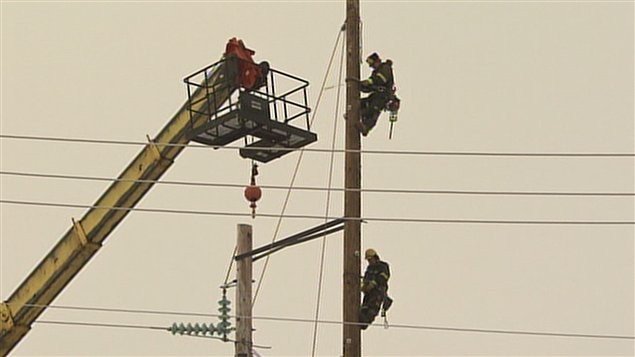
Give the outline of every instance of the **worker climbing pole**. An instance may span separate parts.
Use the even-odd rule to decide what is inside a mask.
[[[367,249],[365,253],[365,258],[368,263],[361,285],[361,289],[364,295],[360,313],[360,322],[363,323],[361,329],[366,329],[374,320],[380,311],[385,320],[385,325],[387,325],[386,313],[394,301],[388,295],[388,281],[390,277],[389,263],[381,260],[377,252],[373,249]]]
[[[395,95],[396,90],[393,71],[392,67],[394,63],[389,59],[383,62],[377,53],[373,53],[367,57],[366,62],[372,70],[372,72],[369,78],[360,82],[360,90],[365,93],[369,93],[369,95],[361,99],[361,120],[358,127],[363,136],[367,136],[370,130],[375,126],[382,111],[390,111],[390,129],[389,140],[392,136],[393,124],[397,121],[397,115],[400,105],[400,99]]]

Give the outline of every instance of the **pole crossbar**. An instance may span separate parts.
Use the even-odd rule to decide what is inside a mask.
[[[237,261],[251,256],[256,260],[261,258],[281,249],[313,239],[338,231],[342,229],[346,220],[343,218],[339,218],[323,224],[322,224],[298,233],[286,238],[242,254],[236,255],[234,259]],[[328,229],[341,224],[341,227],[330,230]],[[258,255],[257,258],[253,256]]]
[[[290,244],[277,247],[269,251],[257,256],[253,256],[252,261],[256,261],[260,259],[292,245],[296,245],[302,243],[321,237],[324,237],[331,234],[335,233],[344,229],[344,224],[337,227],[310,235],[300,239]]]

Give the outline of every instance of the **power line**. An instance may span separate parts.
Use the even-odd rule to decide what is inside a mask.
[[[518,224],[523,225],[635,225],[635,221],[601,221],[573,220],[493,220],[471,219],[438,219],[416,218],[378,217],[361,217],[360,220],[365,221],[390,222],[413,223],[441,223],[464,224],[489,224],[512,225]],[[250,213],[227,212],[217,211],[185,210],[150,208],[137,208],[106,206],[87,205],[29,201],[0,199],[0,204],[26,205],[48,207],[79,208],[106,209],[112,210],[145,212],[149,213],[182,214],[216,216],[251,217]],[[323,220],[325,216],[294,214],[278,214],[258,213],[258,217],[270,218],[315,219]],[[329,219],[357,220],[359,218],[326,217]]]
[[[44,320],[37,320],[33,323],[60,325],[82,326],[87,327],[96,327],[119,328],[138,329],[161,330],[165,331],[169,329],[166,327],[155,326],[123,324],[101,323],[74,321],[45,320]],[[237,342],[236,340],[220,337],[210,336],[196,335],[184,334],[178,336],[193,337],[206,338],[211,339],[220,340],[224,342]],[[265,348],[272,348],[268,346],[254,345],[252,347]]]
[[[556,337],[587,338],[635,340],[635,336],[625,335],[601,334],[590,334],[517,330],[474,328],[404,324],[391,324],[390,328],[404,329],[427,330],[459,332],[482,333],[516,335],[526,335]],[[104,312],[146,314],[181,316],[218,317],[218,314],[190,312],[143,310],[131,309],[101,308],[69,306],[25,304],[25,306],[36,308],[45,308]],[[314,323],[340,325],[362,325],[362,323],[330,320],[319,320],[298,318],[259,316],[252,316],[253,320],[306,323]],[[120,325],[124,328],[135,328],[158,329],[165,330],[168,328],[162,327],[134,325]],[[102,325],[112,325],[107,327],[117,327],[117,324],[101,324],[85,323],[67,322],[63,324]],[[59,321],[38,321],[41,323],[63,323]],[[230,316],[233,317],[243,318],[240,316]]]
[[[569,192],[547,191],[487,191],[465,190],[434,190],[412,189],[392,189],[370,188],[354,189],[307,186],[259,185],[263,189],[286,190],[291,189],[301,191],[320,191],[335,192],[358,191],[366,193],[420,194],[466,195],[495,195],[518,196],[595,196],[618,197],[630,197],[635,196],[635,192]],[[6,171],[0,171],[0,175],[10,176],[61,179],[95,181],[118,182],[141,183],[172,185],[188,186],[211,187],[237,188],[244,189],[245,184],[218,183],[206,182],[180,181],[158,180],[137,180],[117,178],[92,176],[49,174],[28,172]]]
[[[501,157],[553,157],[602,158],[631,158],[635,157],[635,153],[580,153],[564,152],[552,153],[530,152],[491,152],[447,151],[427,151],[405,150],[358,150],[303,148],[302,151],[307,152],[312,152],[327,153],[334,152],[338,153],[357,152],[364,154],[407,155],[440,156],[478,156]],[[92,139],[57,137],[0,134],[1,139],[29,140],[40,141],[67,142],[80,143],[103,144],[143,146],[148,145],[148,142],[115,140]],[[296,151],[298,149],[290,148],[252,147],[224,146],[212,146],[192,144],[187,144],[152,142],[159,146],[167,146],[187,147],[205,149],[256,150]]]
[[[40,320],[35,320],[36,323],[46,324],[69,325],[87,326],[98,327],[123,328],[141,329],[162,330],[167,330],[166,327],[153,326],[139,325],[119,324],[101,323],[79,322],[69,321],[62,321]]]

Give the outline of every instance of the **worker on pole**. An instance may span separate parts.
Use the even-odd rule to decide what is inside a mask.
[[[394,301],[387,295],[388,287],[388,281],[390,277],[390,271],[388,263],[380,260],[380,257],[374,249],[367,249],[365,255],[368,265],[363,278],[361,289],[364,295],[360,311],[359,321],[364,324],[360,327],[365,330],[372,322],[383,307],[382,316],[385,316],[385,312],[389,309]]]
[[[399,100],[395,95],[394,79],[391,60],[382,61],[377,53],[372,53],[366,60],[367,64],[373,69],[369,78],[360,82],[360,91],[366,93],[371,93],[366,97],[362,98],[360,110],[361,121],[358,128],[362,135],[367,136],[370,130],[375,126],[379,116],[383,110],[397,111],[399,106]]]

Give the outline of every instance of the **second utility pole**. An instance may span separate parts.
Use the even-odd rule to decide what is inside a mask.
[[[344,232],[343,257],[343,357],[361,357],[361,334],[359,324],[349,324],[359,322],[360,300],[360,283],[361,265],[360,254],[361,232],[361,197],[360,193],[361,181],[360,135],[357,125],[360,120],[360,93],[357,81],[360,77],[360,45],[359,29],[360,19],[359,0],[347,0],[346,33],[347,68],[346,73],[346,135],[345,146],[346,150],[345,159],[345,192],[344,213],[346,220]]]
[[[252,330],[252,257],[248,256],[237,261],[236,264],[237,284],[236,297],[236,330],[235,357],[252,357],[252,347],[253,343]],[[237,227],[237,244],[236,255],[251,252],[253,248],[252,227],[246,224],[239,224]]]

